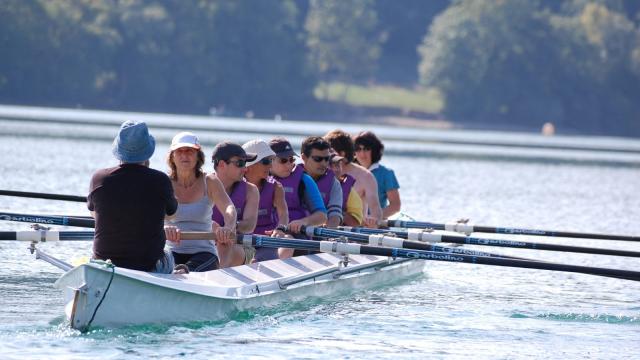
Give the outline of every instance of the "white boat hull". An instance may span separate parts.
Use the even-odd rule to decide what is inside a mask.
[[[84,264],[69,271],[56,282],[56,286],[63,290],[68,301],[66,313],[72,327],[84,331],[90,326],[115,327],[130,325],[158,323],[176,323],[196,321],[218,321],[227,319],[240,311],[257,310],[309,298],[322,298],[382,284],[423,272],[424,264],[421,260],[397,261],[377,256],[351,255],[349,264],[345,267],[340,264],[342,257],[334,254],[316,254],[281,260],[273,260],[260,263],[200,273],[192,273],[184,275],[169,275],[149,273],[121,268],[114,268],[98,263]]]

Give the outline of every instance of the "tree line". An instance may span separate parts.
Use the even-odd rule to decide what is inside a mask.
[[[437,89],[445,100],[444,117],[460,123],[535,128],[548,121],[569,132],[640,136],[640,2],[633,0],[431,0],[193,0],[2,0],[0,4],[0,103],[186,113],[254,114],[267,117],[277,114],[302,116],[319,108],[312,91],[321,83],[392,84],[406,87],[419,86]]]

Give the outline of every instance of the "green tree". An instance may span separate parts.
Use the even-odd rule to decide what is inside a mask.
[[[417,50],[424,36],[426,28],[430,25],[436,15],[445,10],[450,3],[450,0],[431,0],[427,1],[421,0],[376,0],[375,9],[378,16],[378,30],[384,40],[382,44],[376,75],[376,81],[388,82],[396,84],[415,85],[419,80],[417,69],[420,58]]]
[[[363,82],[371,79],[375,72],[378,58],[380,54],[380,45],[383,39],[377,28],[377,17],[373,0],[356,0],[352,1],[332,0],[311,0],[305,27],[308,33],[307,38],[307,45],[309,49],[309,61],[321,80],[326,81]]]
[[[537,128],[547,121],[555,122],[561,130],[595,133],[624,134],[638,130],[639,105],[635,105],[634,95],[639,93],[637,72],[634,73],[634,54],[637,48],[638,32],[624,15],[610,10],[603,5],[589,3],[573,15],[561,12],[555,13],[543,2],[522,0],[502,1],[458,1],[435,20],[420,49],[422,60],[419,68],[423,84],[439,88],[446,98],[445,114],[452,119],[465,122],[494,123],[523,128]]]

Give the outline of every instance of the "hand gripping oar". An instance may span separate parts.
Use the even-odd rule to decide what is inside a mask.
[[[87,202],[87,198],[83,196],[68,195],[43,193],[29,192],[16,191],[6,190],[0,190],[0,195],[34,198],[58,200],[80,202]]]
[[[251,246],[279,247],[334,253],[360,254],[367,255],[385,256],[389,257],[427,260],[499,266],[579,273],[616,278],[636,281],[640,281],[640,272],[634,271],[562,264],[526,260],[478,256],[440,252],[409,249],[389,248],[356,244],[344,242],[304,240],[268,237],[260,235],[238,235],[237,243]]]
[[[23,222],[44,224],[53,225],[72,226],[76,227],[95,228],[95,222],[93,219],[59,216],[20,214],[14,213],[0,212],[0,220],[8,221]]]
[[[458,232],[468,234],[474,232],[507,234],[558,237],[595,239],[604,240],[629,241],[640,241],[640,236],[615,235],[609,234],[586,233],[570,232],[550,230],[525,229],[519,228],[497,227],[471,225],[464,223],[454,223],[442,224],[426,222],[407,221],[395,220],[383,220],[380,225],[389,227],[408,228],[443,230]]]
[[[581,253],[603,255],[621,256],[630,257],[640,257],[640,252],[621,250],[571,246],[537,243],[499,239],[494,239],[488,238],[434,233],[427,231],[412,229],[409,231],[402,231],[362,228],[341,227],[339,229],[365,234],[377,234],[392,233],[399,238],[423,241],[433,243],[439,242],[460,244],[515,248],[554,251]]]

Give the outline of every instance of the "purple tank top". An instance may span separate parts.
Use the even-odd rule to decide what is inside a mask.
[[[236,209],[237,213],[237,220],[243,219],[243,211],[246,203],[247,183],[243,180],[238,182],[233,185],[232,192],[230,198]],[[212,220],[218,223],[219,225],[224,226],[224,218],[220,211],[214,206],[212,216]]]
[[[341,184],[343,196],[343,210],[344,212],[347,208],[347,203],[349,195],[350,192],[354,185],[356,181],[357,180],[353,177],[347,174],[345,174],[343,178],[342,178],[340,182]]]
[[[290,221],[297,220],[306,217],[308,214],[301,201],[299,194],[299,190],[302,180],[302,175],[304,174],[303,165],[298,164],[290,175],[286,178],[275,177],[282,185],[285,192],[285,197],[288,207]]]
[[[318,186],[320,192],[325,205],[327,206],[330,199],[331,191],[334,181],[335,176],[332,170],[328,169],[325,174],[320,177],[316,182]]]

